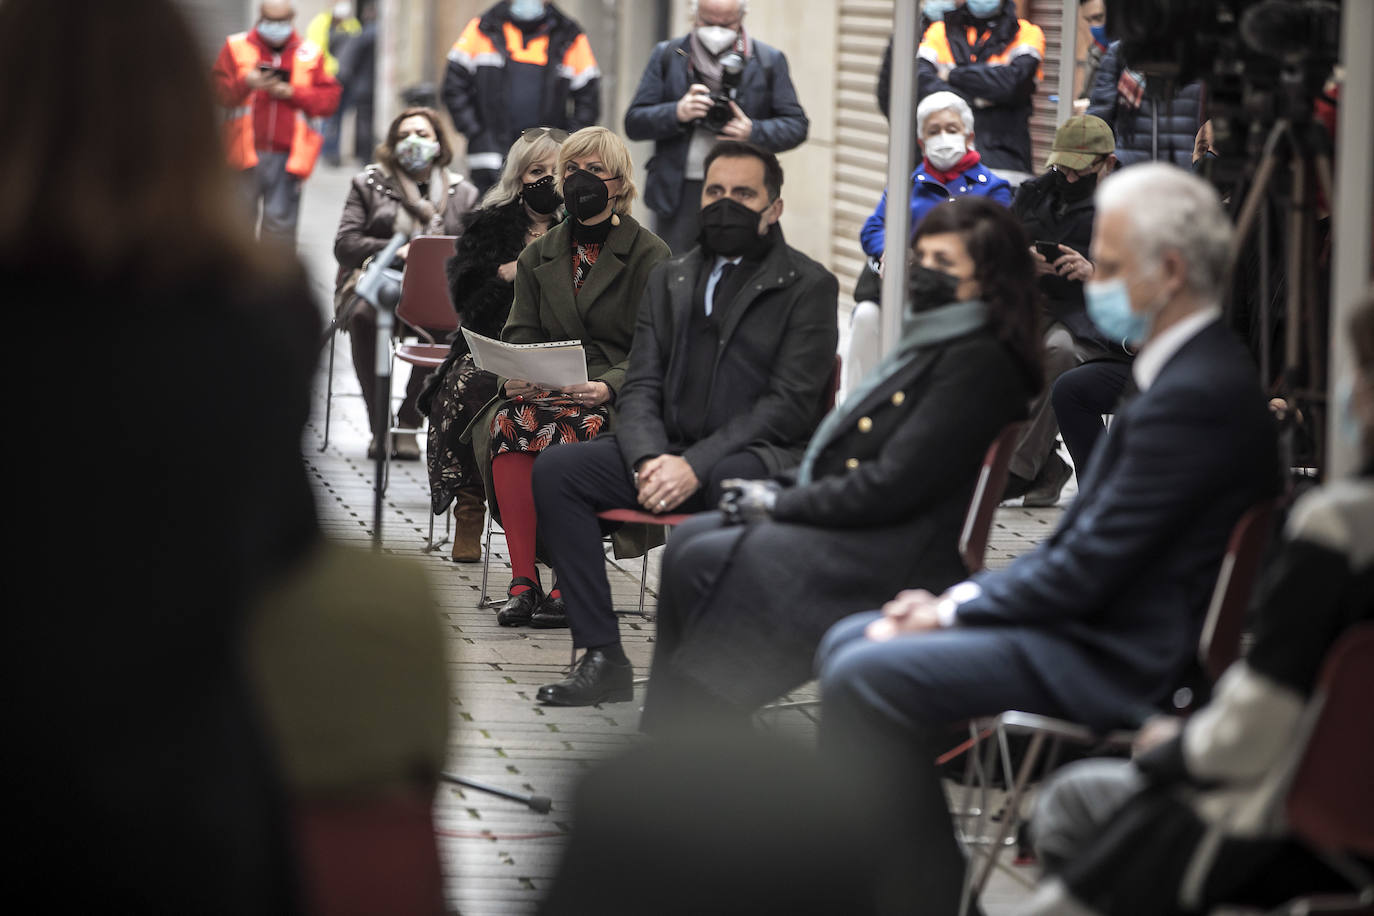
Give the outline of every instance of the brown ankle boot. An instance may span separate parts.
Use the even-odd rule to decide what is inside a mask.
[[[457,562],[480,562],[482,554],[482,537],[484,532],[485,512],[484,493],[479,489],[463,489],[456,493],[453,510],[454,524],[451,558]]]

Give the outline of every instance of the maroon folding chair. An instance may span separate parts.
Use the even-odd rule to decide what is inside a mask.
[[[964,783],[964,810],[955,816],[981,818],[973,834],[964,838],[967,845],[984,857],[975,870],[976,857],[971,854],[960,914],[966,913],[981,894],[997,864],[1002,850],[1015,836],[1021,820],[1021,808],[1028,785],[1047,743],[1050,747],[1045,771],[1052,769],[1059,745],[1066,741],[1084,747],[1130,748],[1135,732],[1123,731],[1102,734],[1079,724],[1042,715],[1011,710],[994,717],[969,722],[969,739],[941,758],[941,763],[963,751],[969,754]],[[1239,657],[1240,633],[1258,565],[1268,541],[1275,502],[1267,499],[1244,512],[1233,528],[1219,572],[1207,618],[1199,639],[1198,657],[1210,681]],[[992,812],[987,803],[989,778],[986,770],[1000,764],[1004,784],[1010,789],[1002,809],[1000,823],[990,843],[986,841]],[[1027,735],[1029,742],[1019,767],[1014,772],[1007,738],[1013,734]],[[996,760],[980,761],[981,744],[991,737]],[[1174,702],[1180,712],[1187,711],[1194,697],[1181,690]],[[976,781],[981,798],[978,805],[968,805]]]
[[[402,916],[442,916],[445,912],[442,875],[431,809],[431,799],[416,791],[364,799],[306,802],[298,805],[293,819],[302,895],[306,911],[314,916],[368,916],[382,912]]]
[[[400,296],[396,311],[398,320],[410,326],[420,339],[418,343],[407,343],[398,339],[393,342],[392,353],[393,380],[395,360],[399,360],[419,369],[434,369],[441,365],[451,349],[449,344],[439,342],[435,335],[445,335],[458,329],[459,321],[450,299],[444,263],[453,253],[456,236],[422,236],[412,239],[407,255]],[[389,428],[387,442],[381,444],[389,480],[390,436],[417,432],[407,428],[394,426]],[[438,545],[434,540],[434,517],[431,512],[429,535],[425,550],[434,550]]]
[[[1024,424],[1019,422],[1006,425],[987,449],[960,537],[958,548],[969,574],[981,571],[985,565],[985,557],[992,521],[1006,486],[1010,460]]]
[[[1374,623],[1362,623],[1348,630],[1329,651],[1308,712],[1315,720],[1286,798],[1286,818],[1295,836],[1353,884],[1353,892],[1346,895],[1325,894],[1301,897],[1288,902],[1280,912],[1294,914],[1317,912],[1374,912],[1374,876],[1354,859],[1374,860],[1374,716],[1369,699],[1374,696]]]

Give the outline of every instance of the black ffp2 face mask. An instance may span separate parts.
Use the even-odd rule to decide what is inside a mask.
[[[704,247],[713,253],[731,258],[743,255],[754,249],[760,243],[759,225],[762,214],[729,197],[723,197],[700,210],[700,229],[699,238]]]
[[[565,203],[570,214],[580,222],[592,219],[604,212],[609,202],[609,196],[606,181],[582,169],[575,170],[563,180],[563,187]]]
[[[539,215],[546,215],[554,212],[562,202],[562,198],[557,194],[553,175],[547,175],[535,181],[523,184],[521,195],[524,202],[530,210]]]
[[[910,267],[909,288],[911,299],[910,310],[918,312],[941,307],[958,301],[957,290],[960,280],[949,274],[919,265]]]
[[[1055,170],[1055,189],[1060,198],[1067,203],[1073,203],[1091,197],[1095,190],[1098,182],[1098,174],[1094,173],[1080,174],[1075,181],[1070,182],[1065,173]]]

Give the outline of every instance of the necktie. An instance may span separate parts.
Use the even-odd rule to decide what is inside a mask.
[[[728,292],[726,288],[730,277],[738,265],[727,262],[722,266],[720,274],[712,292],[712,297],[710,314],[717,314],[721,306],[728,302]]]

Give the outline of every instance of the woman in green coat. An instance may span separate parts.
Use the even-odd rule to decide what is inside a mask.
[[[498,613],[498,622],[509,627],[526,624],[542,604],[551,616],[562,616],[557,586],[543,593],[535,565],[536,518],[529,477],[538,452],[566,442],[586,441],[608,428],[613,420],[615,395],[623,382],[640,299],[650,270],[671,253],[662,241],[627,215],[636,192],[631,158],[621,139],[603,127],[588,127],[573,134],[561,146],[558,163],[559,185],[569,216],[526,247],[517,260],[513,305],[501,338],[514,344],[580,339],[586,354],[588,382],[556,391],[542,389],[526,379],[501,379],[501,393],[471,427],[475,453],[486,457],[488,505],[499,507],[513,571],[507,600]]]

